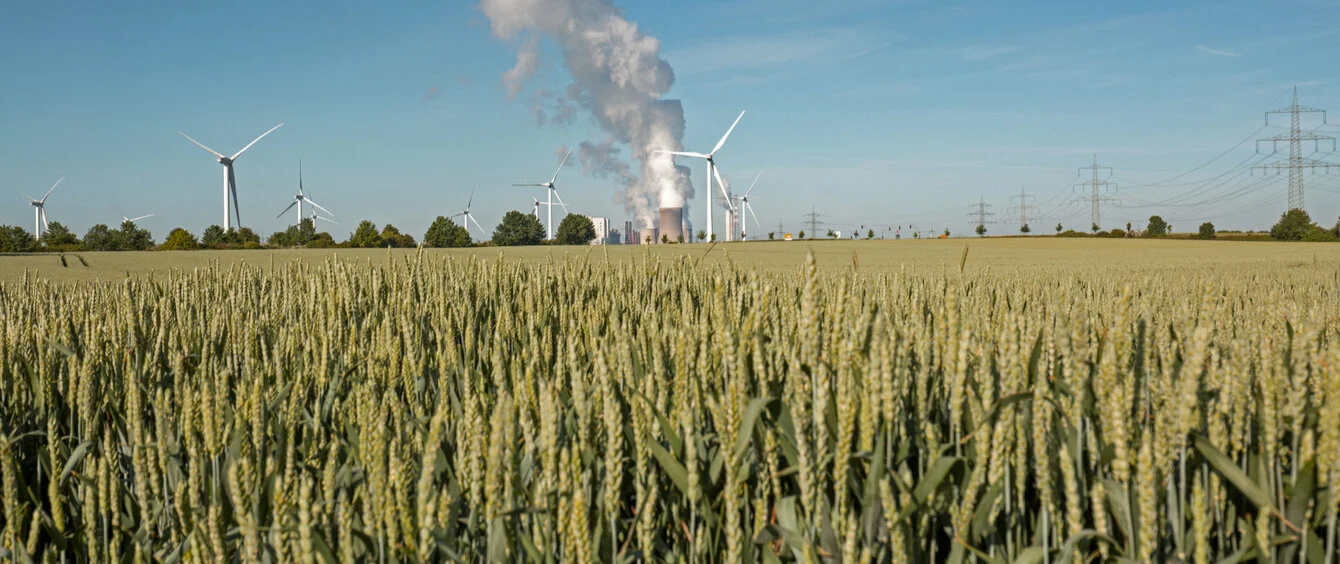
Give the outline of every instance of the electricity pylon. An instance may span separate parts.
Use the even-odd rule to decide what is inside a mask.
[[[1010,208],[1010,214],[1013,215],[1017,213],[1019,220],[1019,226],[1022,233],[1024,227],[1029,225],[1030,218],[1036,216],[1037,210],[1036,206],[1027,204],[1031,200],[1036,202],[1036,197],[1026,193],[1025,189],[1021,187],[1020,195],[1011,197],[1011,202],[1017,202],[1017,205]]]
[[[985,225],[995,223],[990,218],[996,214],[990,211],[991,205],[985,203],[984,198],[979,196],[979,202],[971,205],[974,210],[967,215],[976,217],[975,225],[979,235],[985,234]]]
[[[1253,167],[1267,172],[1272,171],[1278,174],[1287,168],[1289,175],[1288,209],[1304,210],[1304,184],[1302,176],[1303,169],[1310,169],[1315,173],[1319,168],[1325,174],[1333,168],[1340,170],[1340,165],[1304,157],[1302,153],[1302,142],[1307,141],[1314,141],[1314,150],[1319,150],[1323,141],[1331,141],[1333,153],[1336,147],[1336,138],[1311,131],[1303,131],[1301,127],[1301,114],[1320,113],[1322,117],[1322,125],[1327,123],[1325,110],[1298,105],[1297,87],[1294,87],[1291,106],[1266,112],[1265,119],[1269,126],[1271,114],[1290,114],[1290,129],[1288,133],[1284,133],[1257,141],[1257,150],[1259,154],[1262,141],[1272,143],[1272,154],[1278,151],[1278,143],[1287,141],[1289,145],[1288,161],[1277,161],[1269,164]]]
[[[1090,180],[1079,182],[1072,185],[1078,190],[1086,190],[1088,194],[1082,194],[1078,200],[1082,201],[1087,200],[1091,207],[1091,223],[1097,229],[1101,229],[1101,207],[1103,203],[1119,203],[1118,199],[1113,196],[1118,188],[1118,184],[1105,180],[1112,175],[1112,168],[1099,165],[1095,153],[1093,162],[1090,166],[1078,168],[1080,172],[1088,171],[1092,174]]]

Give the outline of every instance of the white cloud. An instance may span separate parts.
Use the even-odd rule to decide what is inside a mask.
[[[1201,53],[1225,57],[1240,57],[1239,53],[1215,49],[1202,45],[1197,45],[1196,50]]]

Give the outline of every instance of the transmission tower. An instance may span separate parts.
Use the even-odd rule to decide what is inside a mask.
[[[809,232],[812,238],[816,236],[818,225],[821,225],[825,223],[817,219],[823,215],[819,214],[814,211],[814,207],[812,205],[812,212],[803,215],[808,218],[807,222],[810,226],[810,230]]]
[[[970,205],[975,210],[966,215],[977,217],[975,223],[978,230],[984,229],[986,225],[996,223],[990,218],[996,214],[990,211],[991,205],[985,203],[984,198],[979,196],[979,202]]]
[[[1079,172],[1090,171],[1091,179],[1074,184],[1075,189],[1088,192],[1077,199],[1081,201],[1087,200],[1091,207],[1091,222],[1093,226],[1101,227],[1101,207],[1103,203],[1119,203],[1118,199],[1112,196],[1118,189],[1118,184],[1105,180],[1112,176],[1112,169],[1098,164],[1095,153],[1093,162],[1089,167],[1080,167]]]
[[[1018,214],[1020,230],[1029,224],[1031,218],[1036,217],[1037,211],[1037,206],[1028,204],[1029,200],[1036,201],[1036,197],[1026,193],[1025,189],[1021,187],[1020,195],[1011,197],[1011,202],[1017,202],[1017,205],[1010,208],[1010,215]]]
[[[1304,210],[1304,184],[1302,176],[1303,169],[1310,169],[1315,173],[1318,168],[1325,174],[1333,168],[1340,169],[1339,165],[1302,156],[1302,142],[1311,140],[1314,144],[1314,151],[1319,150],[1323,141],[1331,141],[1333,153],[1336,147],[1336,138],[1311,131],[1303,131],[1301,127],[1301,114],[1320,113],[1322,118],[1322,125],[1327,123],[1325,110],[1298,105],[1297,87],[1294,87],[1291,105],[1285,108],[1266,112],[1266,124],[1271,126],[1270,119],[1271,114],[1290,114],[1290,129],[1288,133],[1284,133],[1257,141],[1257,150],[1259,154],[1262,141],[1272,143],[1272,153],[1277,152],[1279,143],[1289,142],[1289,155],[1287,161],[1279,161],[1255,167],[1267,172],[1272,171],[1278,174],[1287,168],[1289,177],[1288,209]]]

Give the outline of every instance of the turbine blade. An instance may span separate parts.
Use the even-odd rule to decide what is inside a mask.
[[[517,187],[545,187],[548,185],[542,184],[512,184],[512,186]]]
[[[296,199],[294,201],[276,216],[276,218],[282,217],[286,213],[291,209],[298,203]],[[301,216],[299,219],[302,220]]]
[[[22,192],[18,192],[31,202],[38,202],[38,200],[27,194]]]
[[[323,220],[329,222],[333,224],[337,224],[339,223],[331,219],[321,216],[313,216],[317,219]]]
[[[335,215],[327,209],[321,206],[309,198],[303,198],[306,202],[323,211],[324,211],[332,216]]]
[[[47,214],[43,208],[41,211],[41,216],[44,230],[49,230],[49,226],[47,218]]]
[[[43,197],[40,201],[44,203],[47,198],[58,185],[62,182],[64,178],[62,176],[48,191]]]
[[[562,160],[555,173],[551,179],[550,184],[554,183],[559,173],[566,162],[566,161],[570,156],[572,152],[570,149]]]
[[[660,153],[669,154],[679,156],[691,157],[696,158],[706,158],[709,156],[707,154],[692,152],[675,151],[661,150],[657,150],[653,152]]]
[[[468,201],[467,206],[467,211],[472,205],[473,196],[477,188],[477,184],[472,190],[471,195]]]
[[[280,127],[284,125],[284,123],[280,123],[261,135],[245,146],[230,158],[233,160],[235,160],[243,153],[261,139]]]
[[[760,225],[754,212],[751,205],[747,202],[745,202],[744,207],[747,211],[749,215],[753,218],[754,222],[759,229],[761,229],[761,225]]]
[[[726,191],[726,187],[719,172],[719,167],[712,167],[712,171],[716,179],[717,184],[721,191],[726,202],[727,209],[734,211],[735,207],[729,195]]]
[[[563,208],[565,213],[571,213],[562,199],[561,196],[556,189],[552,189],[555,197],[557,198],[560,204]]]
[[[144,219],[155,216],[157,214],[149,214],[145,215],[135,218],[129,219],[129,221],[136,221]]]
[[[302,195],[304,194],[303,185],[302,162],[300,158],[299,167],[299,182],[300,190],[299,194]]]
[[[198,146],[215,155],[220,158],[226,158],[222,154],[206,146],[187,135],[183,132],[179,131],[181,135]]]
[[[745,193],[743,198],[747,198],[749,194],[761,176],[762,172],[761,170]]]
[[[714,154],[720,150],[743,116],[745,112],[743,110],[732,125],[709,154]]]

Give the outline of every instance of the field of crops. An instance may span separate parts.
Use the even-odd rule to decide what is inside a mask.
[[[1331,245],[1195,242],[1005,240],[868,243],[768,244],[648,248],[459,252],[184,253],[201,264],[173,264],[175,253],[90,254],[61,266],[54,255],[0,259],[0,557],[22,562],[266,561],[1085,562],[1099,560],[1336,562],[1340,440],[1340,250]]]

